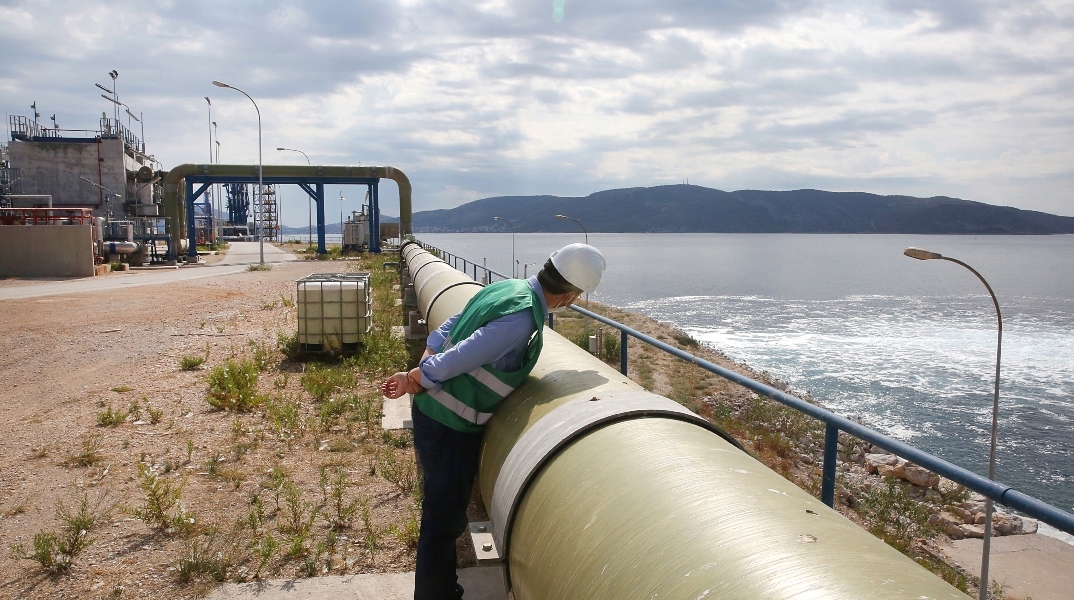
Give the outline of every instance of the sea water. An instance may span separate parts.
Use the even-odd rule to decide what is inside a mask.
[[[1074,509],[1074,236],[954,236],[745,234],[589,234],[589,242],[601,249],[609,263],[605,278],[592,299],[645,314],[680,327],[699,340],[757,369],[769,372],[837,412],[978,473],[987,474],[997,336],[996,312],[983,284],[969,270],[948,261],[917,261],[901,254],[907,246],[922,247],[969,263],[987,279],[998,297],[1003,316],[1003,334],[997,479],[1070,512]],[[512,235],[505,234],[418,234],[418,239],[511,276]],[[514,237],[515,272],[533,275],[553,249],[585,239],[579,234],[519,234]]]

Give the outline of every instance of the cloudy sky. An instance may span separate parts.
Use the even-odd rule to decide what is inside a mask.
[[[111,84],[107,72],[116,69],[119,98],[144,117],[148,150],[167,167],[209,159],[208,94],[225,163],[257,163],[257,134],[254,108],[239,93],[211,86],[214,78],[244,89],[258,101],[263,119],[265,164],[305,164],[300,154],[276,152],[278,145],[304,150],[316,164],[389,164],[403,169],[414,183],[415,210],[449,207],[487,196],[526,194],[584,195],[604,189],[683,182],[729,190],[811,188],[925,196],[944,195],[1074,216],[1074,2],[1058,0],[888,0],[849,2],[797,0],[661,0],[295,1],[0,0],[0,103],[7,114],[30,116],[34,100],[47,125],[54,113],[61,128],[94,128],[101,111],[112,111],[93,83]],[[306,198],[293,189],[281,191],[285,224],[306,223]],[[394,183],[383,183],[384,212],[396,214]]]

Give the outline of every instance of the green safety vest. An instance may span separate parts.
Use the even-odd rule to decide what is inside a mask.
[[[543,329],[544,317],[541,301],[525,280],[511,279],[487,285],[469,301],[451,329],[445,347],[453,346],[466,339],[478,329],[493,320],[526,309],[531,310],[537,326],[536,334],[529,341],[521,368],[511,372],[500,371],[486,365],[446,380],[440,389],[432,389],[415,396],[414,401],[419,410],[435,420],[455,430],[466,433],[480,433],[498,403],[524,381],[536,364],[543,346]]]

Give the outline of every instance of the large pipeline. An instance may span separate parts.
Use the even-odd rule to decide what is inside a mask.
[[[315,183],[317,178],[350,179],[385,178],[394,180],[399,187],[400,217],[400,237],[405,238],[412,230],[412,188],[408,177],[399,169],[389,166],[314,166],[264,165],[262,174],[264,178],[275,177],[308,178]],[[182,186],[183,180],[190,175],[205,175],[247,177],[257,177],[257,165],[185,164],[169,170],[163,181],[163,216],[168,217],[173,246],[171,250],[174,257],[179,254],[178,240],[188,238],[185,193]]]
[[[963,599],[967,596],[757,461],[703,419],[673,401],[651,393],[551,330],[544,331],[544,353],[527,381],[501,403],[485,430],[478,483],[493,523],[493,534],[515,599],[763,599],[814,598],[865,599]],[[419,309],[432,329],[463,308],[480,286],[411,241],[399,250],[415,286]]]

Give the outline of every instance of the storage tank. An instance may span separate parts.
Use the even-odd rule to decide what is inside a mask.
[[[298,310],[298,339],[299,349],[306,352],[356,351],[361,338],[371,330],[371,292],[368,273],[341,273],[337,274],[314,274],[297,281],[296,301]]]
[[[369,223],[368,216],[363,211],[362,213],[352,212],[352,216],[346,220],[343,226],[343,250],[361,250],[369,247]]]

